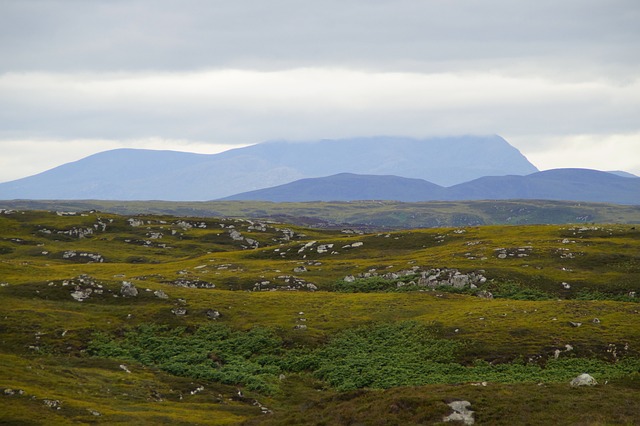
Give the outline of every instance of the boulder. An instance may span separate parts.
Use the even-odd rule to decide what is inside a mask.
[[[164,299],[168,299],[169,296],[163,291],[161,290],[156,290],[155,292],[154,290],[154,295],[159,298]]]
[[[136,287],[130,282],[126,281],[122,281],[122,286],[120,290],[121,295],[125,297],[135,297],[138,295],[138,291]]]
[[[185,316],[187,313],[187,309],[183,307],[176,307],[171,310],[172,313],[177,316]]]
[[[597,382],[595,378],[588,374],[584,373],[572,379],[570,383],[571,387],[588,386],[593,386],[597,385]]]
[[[490,292],[485,290],[481,290],[476,293],[476,295],[477,297],[487,299],[493,299],[493,294]]]
[[[221,316],[220,312],[216,310],[212,309],[208,309],[206,312],[207,319],[208,318],[212,320],[216,320],[220,318]]]
[[[75,299],[77,301],[81,302],[89,298],[93,291],[91,288],[76,288],[76,290],[75,291],[71,293],[71,297]]]
[[[471,425],[475,423],[474,416],[473,418],[474,411],[468,409],[472,404],[468,401],[454,401],[448,404],[454,412],[448,416],[443,418],[443,422],[460,421],[467,425]]]

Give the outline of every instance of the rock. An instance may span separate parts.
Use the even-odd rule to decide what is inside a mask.
[[[244,239],[244,238],[241,234],[241,233],[234,229],[233,229],[229,231],[229,233],[231,238],[236,241],[240,241]]]
[[[121,295],[125,297],[135,297],[138,295],[138,291],[136,287],[130,282],[126,281],[122,281],[122,286],[120,290]]]
[[[295,331],[296,330],[305,330],[307,329],[307,325],[303,324],[298,324],[293,327]]]
[[[454,412],[448,416],[443,418],[443,422],[460,421],[467,425],[471,425],[475,423],[474,417],[473,416],[474,412],[468,409],[471,405],[471,403],[467,401],[454,401],[448,404]]]
[[[44,399],[43,401],[44,405],[48,407],[53,409],[60,410],[61,408],[61,402],[58,400],[54,400]]]
[[[216,320],[220,318],[221,317],[221,313],[218,311],[213,309],[209,309],[206,311],[206,315],[209,319],[214,320]]]
[[[321,254],[329,251],[329,249],[333,248],[334,244],[322,244],[324,245],[319,245],[317,248],[317,253]]]
[[[601,322],[598,318],[594,318],[592,321],[592,323],[596,324],[600,324]]]
[[[570,383],[571,387],[588,386],[593,386],[597,385],[597,380],[596,382],[595,378],[588,374],[584,373],[580,375],[573,379],[572,379]]]
[[[93,291],[91,288],[87,288],[83,289],[83,288],[76,287],[75,291],[71,293],[71,297],[77,301],[81,302],[89,298]]]
[[[571,285],[569,283],[563,282],[562,283],[562,287],[567,290],[571,288]]]
[[[352,275],[347,275],[349,276],[345,276],[343,280],[346,282],[351,283],[349,282],[353,282],[357,279]]]
[[[118,366],[120,367],[120,368],[127,373],[129,373],[130,375],[131,372],[126,365],[122,364]]]
[[[161,290],[155,290],[153,294],[157,297],[163,299],[168,299],[169,296],[163,291]]]
[[[476,295],[477,297],[487,299],[493,299],[493,294],[490,292],[485,290],[481,290],[476,293]]]
[[[303,273],[308,271],[306,267],[302,266],[299,266],[297,267],[292,270],[296,273]]]
[[[172,313],[177,316],[185,316],[187,313],[187,309],[183,307],[176,307],[171,310]]]
[[[569,324],[573,327],[579,327],[583,324],[579,322],[569,322]]]

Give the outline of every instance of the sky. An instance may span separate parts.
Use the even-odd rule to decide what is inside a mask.
[[[311,140],[381,135],[422,137],[473,134],[500,134],[540,169],[579,167],[640,173],[640,4],[637,0],[321,0],[179,0],[0,0],[0,182],[20,178],[105,150],[124,147],[213,153],[270,140]]]

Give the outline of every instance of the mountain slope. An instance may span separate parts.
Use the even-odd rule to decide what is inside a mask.
[[[603,202],[623,204],[640,204],[640,178],[623,177],[610,173],[586,169],[555,169],[522,176],[496,176],[484,177],[447,188],[443,188],[423,180],[408,179],[395,176],[370,176],[347,174],[336,175],[323,178],[305,179],[272,188],[238,194],[225,198],[225,200],[247,200],[280,202],[319,201],[349,201],[378,199],[410,202],[414,201],[508,199],[534,199]]]
[[[520,152],[499,136],[464,136],[421,139],[394,137],[379,137],[303,142],[269,142],[210,155],[179,152],[121,149],[100,153],[30,177],[0,184],[0,199],[33,199],[170,200],[205,200],[219,198],[234,194],[288,183],[299,179],[345,173],[376,175],[393,175],[426,180],[441,185],[450,185],[489,175],[528,174],[537,170]]]
[[[603,202],[623,204],[640,204],[640,178],[633,178],[623,177],[610,173],[587,169],[554,169],[522,176],[485,177],[447,188],[448,199],[455,200],[502,199],[537,199]]]
[[[421,179],[413,179],[394,176],[360,175],[343,173],[323,178],[309,178],[270,188],[248,192],[225,198],[223,200],[249,200],[282,202],[295,200],[300,202],[313,201],[341,201],[364,200],[388,200],[419,201],[427,199],[441,199],[444,194],[444,188]]]

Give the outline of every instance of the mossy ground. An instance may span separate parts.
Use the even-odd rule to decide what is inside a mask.
[[[622,376],[603,372],[598,387],[572,390],[564,378],[560,381],[505,383],[495,379],[484,386],[460,382],[342,391],[310,370],[286,371],[273,392],[250,391],[243,385],[169,374],[159,367],[128,359],[94,357],[88,350],[98,331],[119,340],[126,331],[149,323],[193,332],[212,321],[205,313],[212,308],[222,313],[216,323],[241,332],[263,326],[282,341],[283,351],[322,351],[340,334],[359,327],[395,324],[406,321],[437,329],[438,337],[462,346],[454,361],[468,367],[480,360],[498,365],[538,365],[542,367],[560,350],[559,359],[595,360],[615,366],[640,357],[640,306],[629,292],[640,292],[640,232],[631,225],[581,225],[495,226],[427,229],[357,235],[271,223],[230,219],[177,218],[169,216],[124,216],[95,212],[64,216],[45,212],[21,211],[0,214],[0,329],[0,389],[24,390],[24,394],[0,395],[0,424],[29,424],[138,423],[147,424],[236,424],[241,422],[275,424],[431,424],[450,412],[445,402],[456,398],[469,400],[480,424],[611,424],[640,424],[640,379],[636,372]],[[488,278],[486,288],[504,296],[491,300],[443,291],[344,293],[330,291],[343,276],[377,270],[380,274],[412,268],[456,268],[463,272],[480,271]],[[286,286],[282,276],[295,276],[318,286],[318,291],[252,291],[256,282],[270,281],[275,288]],[[88,280],[96,291],[81,303],[70,297],[76,286],[87,287]],[[120,296],[121,281],[130,281],[141,291],[137,297]],[[215,284],[215,289],[176,286],[178,281]],[[98,263],[82,256],[64,256],[69,252],[99,254],[104,260]],[[44,399],[61,401],[60,410],[44,405]],[[84,238],[74,236],[72,229],[92,229]],[[275,413],[264,416],[255,400]],[[171,312],[178,306],[188,310],[183,317]],[[162,289],[169,297],[161,300],[152,293]],[[240,232],[244,240],[232,239],[231,229]],[[325,252],[316,250],[322,244],[334,244]],[[259,248],[252,248],[247,239],[258,241]],[[516,300],[523,295],[538,300]],[[302,265],[307,272],[293,272]],[[245,397],[236,396],[240,386]],[[362,246],[344,247],[362,241]]]

